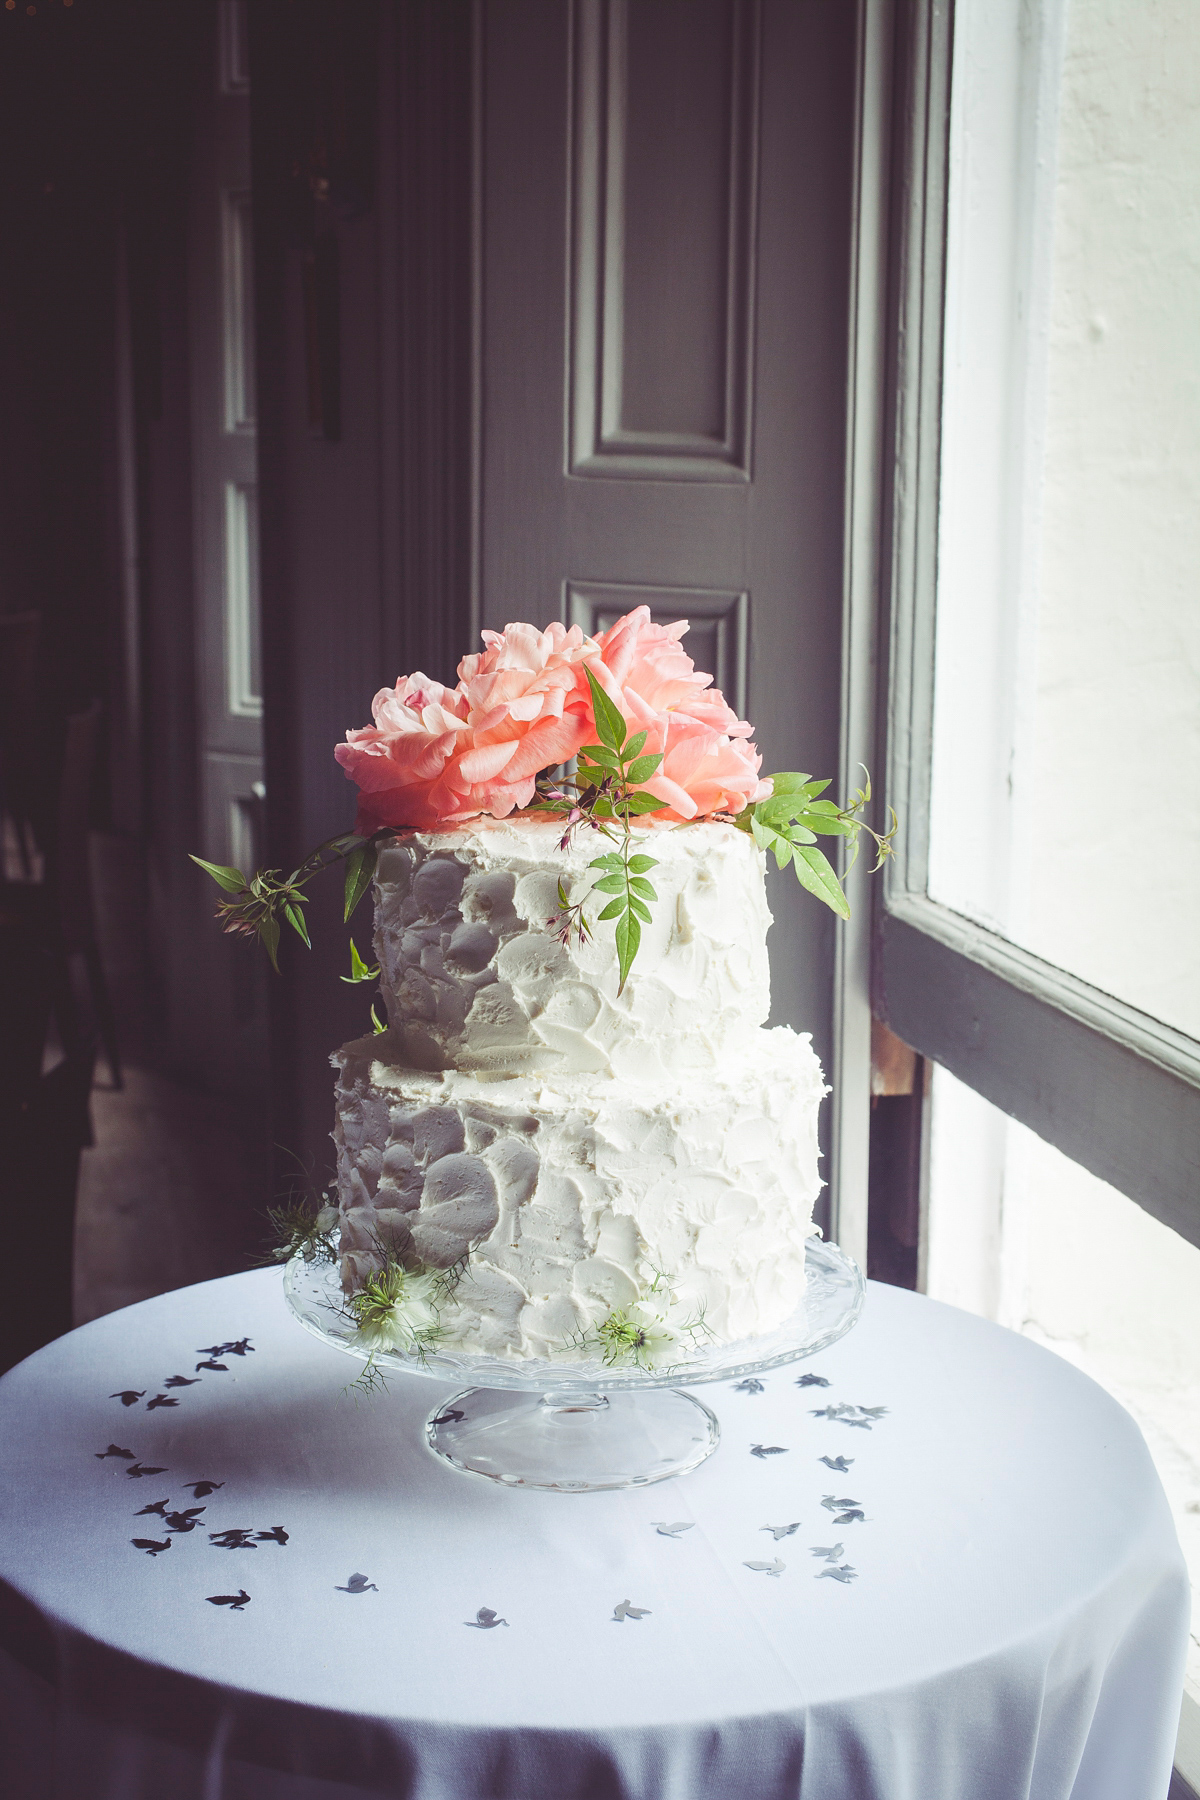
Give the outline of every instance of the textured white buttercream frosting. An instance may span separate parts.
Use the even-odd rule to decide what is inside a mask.
[[[589,943],[561,945],[549,923],[558,908],[559,882],[593,922],[610,896],[585,899],[597,874],[586,865],[614,845],[592,830],[578,831],[566,852],[559,848],[563,826],[554,820],[486,820],[439,834],[416,834],[380,855],[376,877],[375,948],[388,1018],[405,1060],[415,1067],[506,1074],[538,1070],[645,1078],[680,1070],[715,1068],[732,1040],[763,1023],[769,1010],[768,925],[762,857],[749,835],[723,823],[638,830],[637,848],[657,859],[649,877],[658,895],[627,985],[619,997],[612,924],[598,924]]]
[[[520,1076],[499,1082],[453,1071],[423,1074],[391,1060],[397,1048],[391,1033],[357,1040],[340,1051],[336,1133],[342,1210],[343,1274],[350,1288],[359,1286],[385,1246],[407,1259],[446,1268],[470,1255],[442,1321],[450,1336],[495,1355],[546,1355],[641,1298],[658,1275],[666,1278],[677,1318],[698,1318],[722,1342],[770,1330],[794,1309],[803,1290],[805,1244],[818,1191],[816,1121],[824,1081],[808,1040],[780,1027],[761,1033],[717,1073],[651,1082],[581,1076]]]
[[[704,1330],[724,1342],[772,1330],[794,1309],[804,1288],[804,1252],[818,1192],[817,1118],[825,1084],[808,1036],[763,1027],[769,1004],[764,859],[747,834],[717,823],[639,830],[637,848],[655,857],[653,918],[620,996],[612,924],[597,923],[590,943],[561,945],[551,927],[560,880],[574,902],[590,889],[589,860],[612,846],[588,830],[560,851],[561,824],[521,818],[408,837],[379,855],[375,939],[389,1031],[351,1042],[337,1053],[336,1129],[343,1283],[349,1293],[391,1252],[410,1265],[465,1266],[439,1319],[451,1342],[495,1355],[544,1356],[587,1334],[658,1284],[677,1322],[702,1318]],[[607,895],[586,908],[594,919]]]

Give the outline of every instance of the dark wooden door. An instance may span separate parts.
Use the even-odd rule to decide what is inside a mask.
[[[756,728],[765,766],[837,774],[855,8],[834,0],[491,0],[482,9],[480,138],[478,615],[484,625],[559,617],[594,630],[643,601],[661,620],[691,619],[685,646]],[[774,1019],[810,1031],[829,1068],[834,922],[787,877],[772,876]]]

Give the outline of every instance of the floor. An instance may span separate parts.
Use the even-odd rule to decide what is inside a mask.
[[[172,1076],[153,1004],[152,975],[147,966],[144,873],[134,840],[93,833],[91,858],[101,944],[117,1016],[119,1045],[125,1066],[123,1090],[115,1090],[102,1056],[91,1101],[95,1146],[83,1152],[77,1208],[74,1297],[77,1325],[144,1298],[252,1265],[266,1230],[269,1152],[259,1110],[229,1097],[207,1093]]]

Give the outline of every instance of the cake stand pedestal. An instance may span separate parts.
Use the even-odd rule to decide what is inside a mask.
[[[718,1419],[700,1400],[682,1390],[706,1383],[747,1378],[818,1353],[849,1331],[861,1312],[866,1287],[860,1268],[835,1245],[810,1239],[806,1255],[807,1290],[794,1314],[773,1332],[737,1343],[679,1348],[679,1359],[646,1369],[566,1351],[561,1359],[532,1358],[515,1361],[437,1347],[419,1355],[369,1347],[344,1309],[338,1265],[292,1258],[285,1269],[285,1296],[298,1321],[317,1336],[366,1364],[371,1359],[385,1380],[392,1371],[473,1383],[434,1408],[424,1426],[429,1449],[455,1469],[509,1486],[575,1493],[646,1485],[690,1472],[718,1447]]]

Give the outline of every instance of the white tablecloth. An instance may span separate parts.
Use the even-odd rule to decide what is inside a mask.
[[[1164,1800],[1182,1680],[1189,1586],[1166,1503],[1137,1427],[1105,1393],[1064,1362],[1015,1335],[909,1293],[872,1284],[861,1324],[820,1358],[766,1375],[759,1393],[724,1384],[697,1390],[721,1418],[721,1448],[693,1475],[644,1489],[576,1496],[513,1491],[450,1470],[424,1448],[420,1424],[447,1386],[403,1376],[376,1402],[346,1397],[355,1364],[303,1332],[285,1310],[278,1272],[263,1271],[196,1286],[103,1318],[48,1347],[0,1381],[0,1760],[10,1771],[2,1790],[24,1800],[341,1800],[364,1794],[470,1800]],[[887,1410],[832,1417],[814,1415],[831,1404]]]

